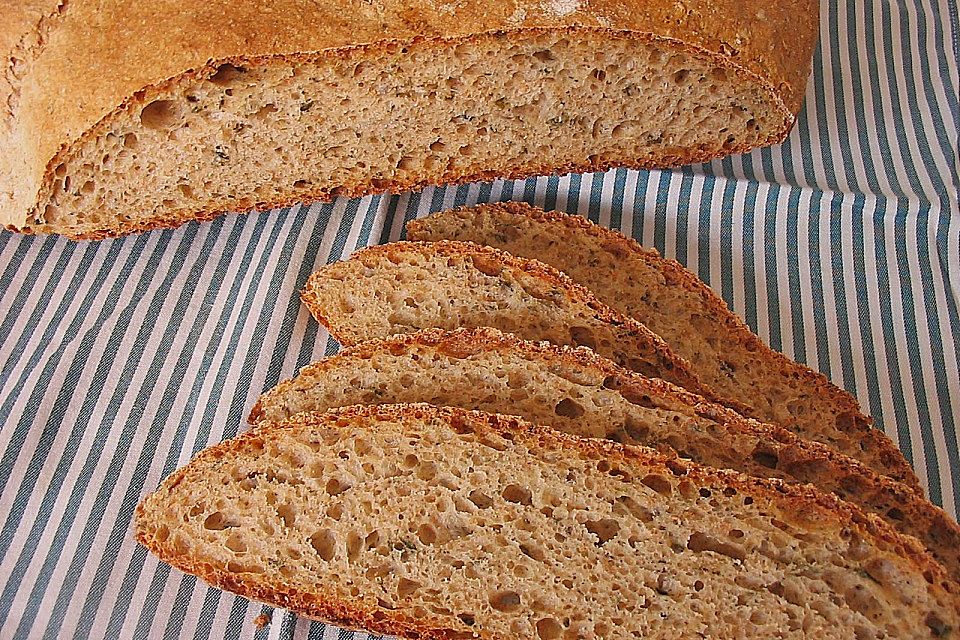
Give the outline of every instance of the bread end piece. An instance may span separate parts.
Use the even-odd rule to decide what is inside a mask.
[[[370,6],[338,1],[321,5],[303,0],[273,2],[269,21],[254,2],[156,3],[151,5],[74,0],[69,3],[31,2],[0,30],[3,58],[13,61],[0,83],[0,180],[0,225],[30,233],[61,233],[77,239],[94,239],[207,219],[226,211],[262,210],[302,202],[484,179],[599,170],[616,166],[644,168],[702,161],[783,140],[799,109],[816,39],[818,5],[811,0],[749,11],[733,0],[687,3],[681,16],[673,3],[571,3],[560,13],[538,0],[507,3],[474,0],[427,11],[411,0],[390,0]],[[179,33],[190,46],[171,46],[168,33]]]

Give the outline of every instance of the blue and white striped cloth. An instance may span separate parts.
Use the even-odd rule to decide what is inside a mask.
[[[298,302],[297,292],[313,269],[366,245],[398,239],[405,220],[454,205],[513,199],[588,216],[680,260],[704,278],[770,343],[852,391],[913,462],[931,497],[956,517],[960,501],[957,416],[960,411],[960,184],[957,0],[830,0],[822,8],[821,39],[803,113],[786,145],[676,171],[625,171],[481,184],[282,210],[99,243],[77,244],[54,238],[0,235],[0,638],[52,637],[145,638],[337,638],[351,635],[277,611],[270,626],[257,631],[252,622],[266,608],[215,590],[160,564],[133,542],[132,513],[139,499],[198,450],[244,430],[247,412],[260,392],[337,347]]]

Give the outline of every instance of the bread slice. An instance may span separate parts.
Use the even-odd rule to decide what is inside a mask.
[[[524,203],[500,203],[442,212],[407,224],[410,239],[470,241],[493,246],[523,257],[537,259],[559,269],[595,293],[596,297],[617,311],[637,319],[663,338],[673,351],[688,362],[699,379],[722,397],[736,398],[747,406],[740,411],[764,422],[778,424],[807,439],[819,441],[919,490],[919,480],[895,444],[865,416],[854,398],[823,376],[771,349],[744,324],[709,287],[676,261],[668,260],[619,233],[594,224],[581,217],[554,212],[548,213]]]
[[[639,322],[616,313],[557,270],[533,260],[522,259],[488,247],[459,242],[417,243],[399,242],[362,249],[346,260],[324,266],[309,277],[301,297],[311,312],[345,347],[375,338],[416,331],[423,328],[469,328],[489,326],[533,340],[544,340],[561,345],[586,345],[631,370],[670,381],[707,397],[716,397],[660,339]]]
[[[438,3],[421,0],[273,0],[269,2],[222,0],[132,3],[127,0],[5,1],[0,12],[0,60],[0,224],[22,231],[97,238],[212,217],[219,212],[269,208],[304,201],[475,179],[603,169],[612,166],[653,167],[701,161],[784,140],[801,105],[818,31],[818,2],[805,0],[774,6],[754,0],[746,7],[738,0],[587,2],[576,0],[467,0]]]
[[[250,422],[280,421],[302,412],[316,412],[356,404],[426,403],[512,415],[580,437],[606,438],[625,444],[650,446],[714,468],[727,468],[756,477],[780,479],[790,483],[811,483],[885,519],[893,528],[919,539],[955,580],[960,581],[960,528],[948,515],[915,491],[822,444],[804,440],[782,428],[761,424],[664,382],[630,372],[586,349],[561,348],[545,343],[531,343],[489,328],[448,332],[433,329],[361,344],[305,367],[295,378],[283,382],[260,397],[251,413]]]
[[[513,418],[424,405],[387,405],[300,416],[258,429],[204,451],[139,505],[136,520],[136,539],[163,560],[218,587],[340,625],[413,638],[825,638],[943,638],[960,625],[960,600],[940,567],[913,541],[834,497],[805,488],[700,467],[641,448],[576,438]]]

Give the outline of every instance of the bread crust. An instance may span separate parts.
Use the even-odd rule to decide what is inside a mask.
[[[514,352],[531,361],[546,360],[548,364],[595,372],[598,378],[615,377],[621,386],[690,406],[697,415],[719,423],[730,432],[756,437],[765,450],[771,452],[785,465],[797,469],[818,468],[818,476],[848,489],[849,493],[840,497],[882,517],[902,533],[917,537],[944,567],[952,578],[960,584],[960,526],[943,510],[924,498],[922,494],[910,487],[878,473],[857,460],[817,442],[805,440],[781,427],[752,420],[663,380],[647,378],[625,369],[585,348],[562,347],[543,342],[530,342],[492,328],[447,330],[433,329],[360,343],[302,368],[296,378],[285,380],[258,398],[248,417],[249,424],[256,425],[265,420],[265,405],[279,401],[303,378],[321,377],[327,371],[351,360],[365,360],[382,353],[400,354],[426,348],[463,357],[479,353]],[[879,504],[869,505],[870,500],[900,511],[898,517],[878,512]]]
[[[128,105],[143,105],[154,95],[184,79],[210,73],[220,64],[296,63],[306,59],[334,58],[350,55],[375,55],[392,45],[428,41],[443,48],[490,34],[518,34],[548,31],[576,36],[590,31],[608,37],[629,37],[641,42],[657,40],[730,69],[768,95],[783,117],[783,127],[767,143],[783,139],[800,107],[818,30],[818,4],[811,0],[773,6],[758,2],[746,4],[730,0],[689,0],[685,3],[600,0],[572,3],[573,11],[532,0],[470,0],[453,4],[434,0],[385,0],[362,4],[345,0],[322,4],[304,0],[262,0],[132,4],[117,0],[74,0],[69,3],[3,1],[2,13],[14,12],[15,19],[0,28],[0,47],[5,58],[19,61],[0,86],[0,143],[14,159],[0,165],[0,223],[10,229],[39,232],[50,231],[28,219],[51,181],[53,168],[79,142],[88,138],[97,125]],[[497,168],[497,175],[516,177],[555,172],[597,170],[613,166],[665,166],[705,160],[715,155],[690,149],[675,156],[666,153],[654,163],[602,158],[571,166],[525,166]],[[174,212],[158,219],[76,233],[73,238],[92,239],[175,225],[189,219],[209,219],[224,207],[212,201],[197,211]],[[485,171],[443,177],[439,182],[458,182],[489,177]],[[345,193],[356,195],[385,190],[370,184],[345,185]],[[291,205],[291,201],[249,203],[256,210]],[[296,201],[330,198],[320,190],[296,195]],[[414,183],[392,182],[386,190],[412,188]],[[79,53],[85,64],[76,65]]]
[[[912,538],[899,534],[880,519],[828,494],[824,494],[810,487],[748,477],[734,472],[705,468],[641,447],[622,446],[609,441],[581,439],[531,424],[514,417],[419,404],[344,407],[322,414],[301,414],[283,422],[267,423],[232,440],[226,441],[200,452],[194,462],[227,457],[249,446],[261,444],[276,429],[294,429],[348,423],[374,428],[378,421],[396,421],[403,425],[405,420],[440,419],[448,424],[465,423],[478,433],[508,434],[534,451],[561,450],[564,454],[626,466],[639,465],[654,467],[667,476],[682,476],[696,484],[716,483],[763,501],[784,516],[791,516],[815,526],[848,530],[872,541],[876,546],[900,557],[927,578],[928,588],[940,602],[948,603],[954,610],[944,612],[952,620],[958,616],[960,600],[943,568]],[[455,638],[453,630],[432,629],[391,611],[367,611],[321,593],[313,594],[284,591],[237,577],[206,563],[196,562],[159,540],[144,523],[147,501],[182,482],[195,469],[191,463],[166,479],[154,496],[149,496],[137,506],[135,539],[161,560],[214,585],[244,596],[287,608],[299,614],[351,628],[357,628],[409,638],[450,639]]]
[[[479,205],[475,208],[462,207],[433,215],[470,215],[471,210],[491,210],[562,228],[570,237],[596,239],[596,245],[616,257],[627,269],[631,260],[641,261],[663,274],[667,283],[691,292],[699,298],[706,316],[718,321],[732,340],[741,344],[745,350],[760,355],[777,369],[783,377],[800,380],[805,387],[814,389],[841,413],[851,416],[847,427],[859,441],[868,443],[867,450],[874,451],[880,466],[886,469],[888,475],[922,493],[921,484],[913,469],[893,441],[882,431],[873,427],[873,419],[864,414],[855,398],[835,385],[824,375],[792,360],[770,347],[753,332],[739,316],[730,311],[726,303],[707,285],[678,261],[661,257],[657,251],[643,247],[634,239],[596,224],[581,216],[552,211],[548,212],[523,202],[505,202]],[[415,241],[432,239],[428,229],[430,218],[409,221],[406,234]],[[752,411],[748,406],[739,406],[740,414],[751,415]]]

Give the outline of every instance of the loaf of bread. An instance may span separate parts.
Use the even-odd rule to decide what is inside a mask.
[[[759,420],[782,426],[805,438],[820,441],[920,491],[919,480],[897,446],[862,413],[856,400],[823,376],[771,349],[702,281],[676,261],[666,259],[617,232],[595,225],[582,217],[544,211],[523,203],[499,203],[442,212],[407,224],[408,238],[426,241],[448,239],[485,244],[549,264],[591,290],[597,298],[620,313],[635,318],[661,337],[677,355],[685,359],[699,379],[721,396],[738,399],[745,406],[739,411]]]
[[[557,270],[536,261],[516,258],[508,253],[470,243],[452,242],[424,243],[400,242],[366,248],[353,254],[349,259],[324,266],[309,277],[301,297],[313,315],[346,347],[370,339],[429,328],[445,329],[491,327],[532,340],[544,340],[561,345],[587,345],[623,366],[648,376],[663,378],[707,397],[716,397],[691,374],[687,363],[673,354],[663,341],[640,323],[616,313]]]
[[[822,444],[804,440],[782,428],[761,424],[659,380],[646,378],[626,370],[584,348],[573,349],[528,342],[490,328],[448,332],[432,329],[360,344],[305,367],[300,373],[261,396],[251,413],[250,423],[285,420],[301,412],[317,412],[357,404],[424,403],[512,415],[580,437],[605,438],[625,444],[650,446],[714,468],[730,469],[756,477],[780,479],[792,483],[811,483],[885,519],[900,532],[917,537],[954,579],[960,582],[960,527],[943,511],[915,491]]]
[[[637,1],[585,0],[375,0],[221,0],[132,3],[125,0],[3,0],[0,31],[0,223],[13,230],[95,239],[207,218],[222,212],[264,209],[296,202],[484,178],[630,167],[668,166],[704,160],[783,140],[800,107],[817,37],[819,4],[814,0],[774,4],[733,0]]]
[[[960,601],[942,570],[915,542],[844,502],[815,490],[700,467],[641,448],[576,438],[507,417],[417,405],[348,408],[328,414],[307,414],[259,428],[206,450],[164,482],[137,510],[136,538],[161,559],[220,588],[340,625],[411,638],[744,638],[942,638],[960,625]]]

